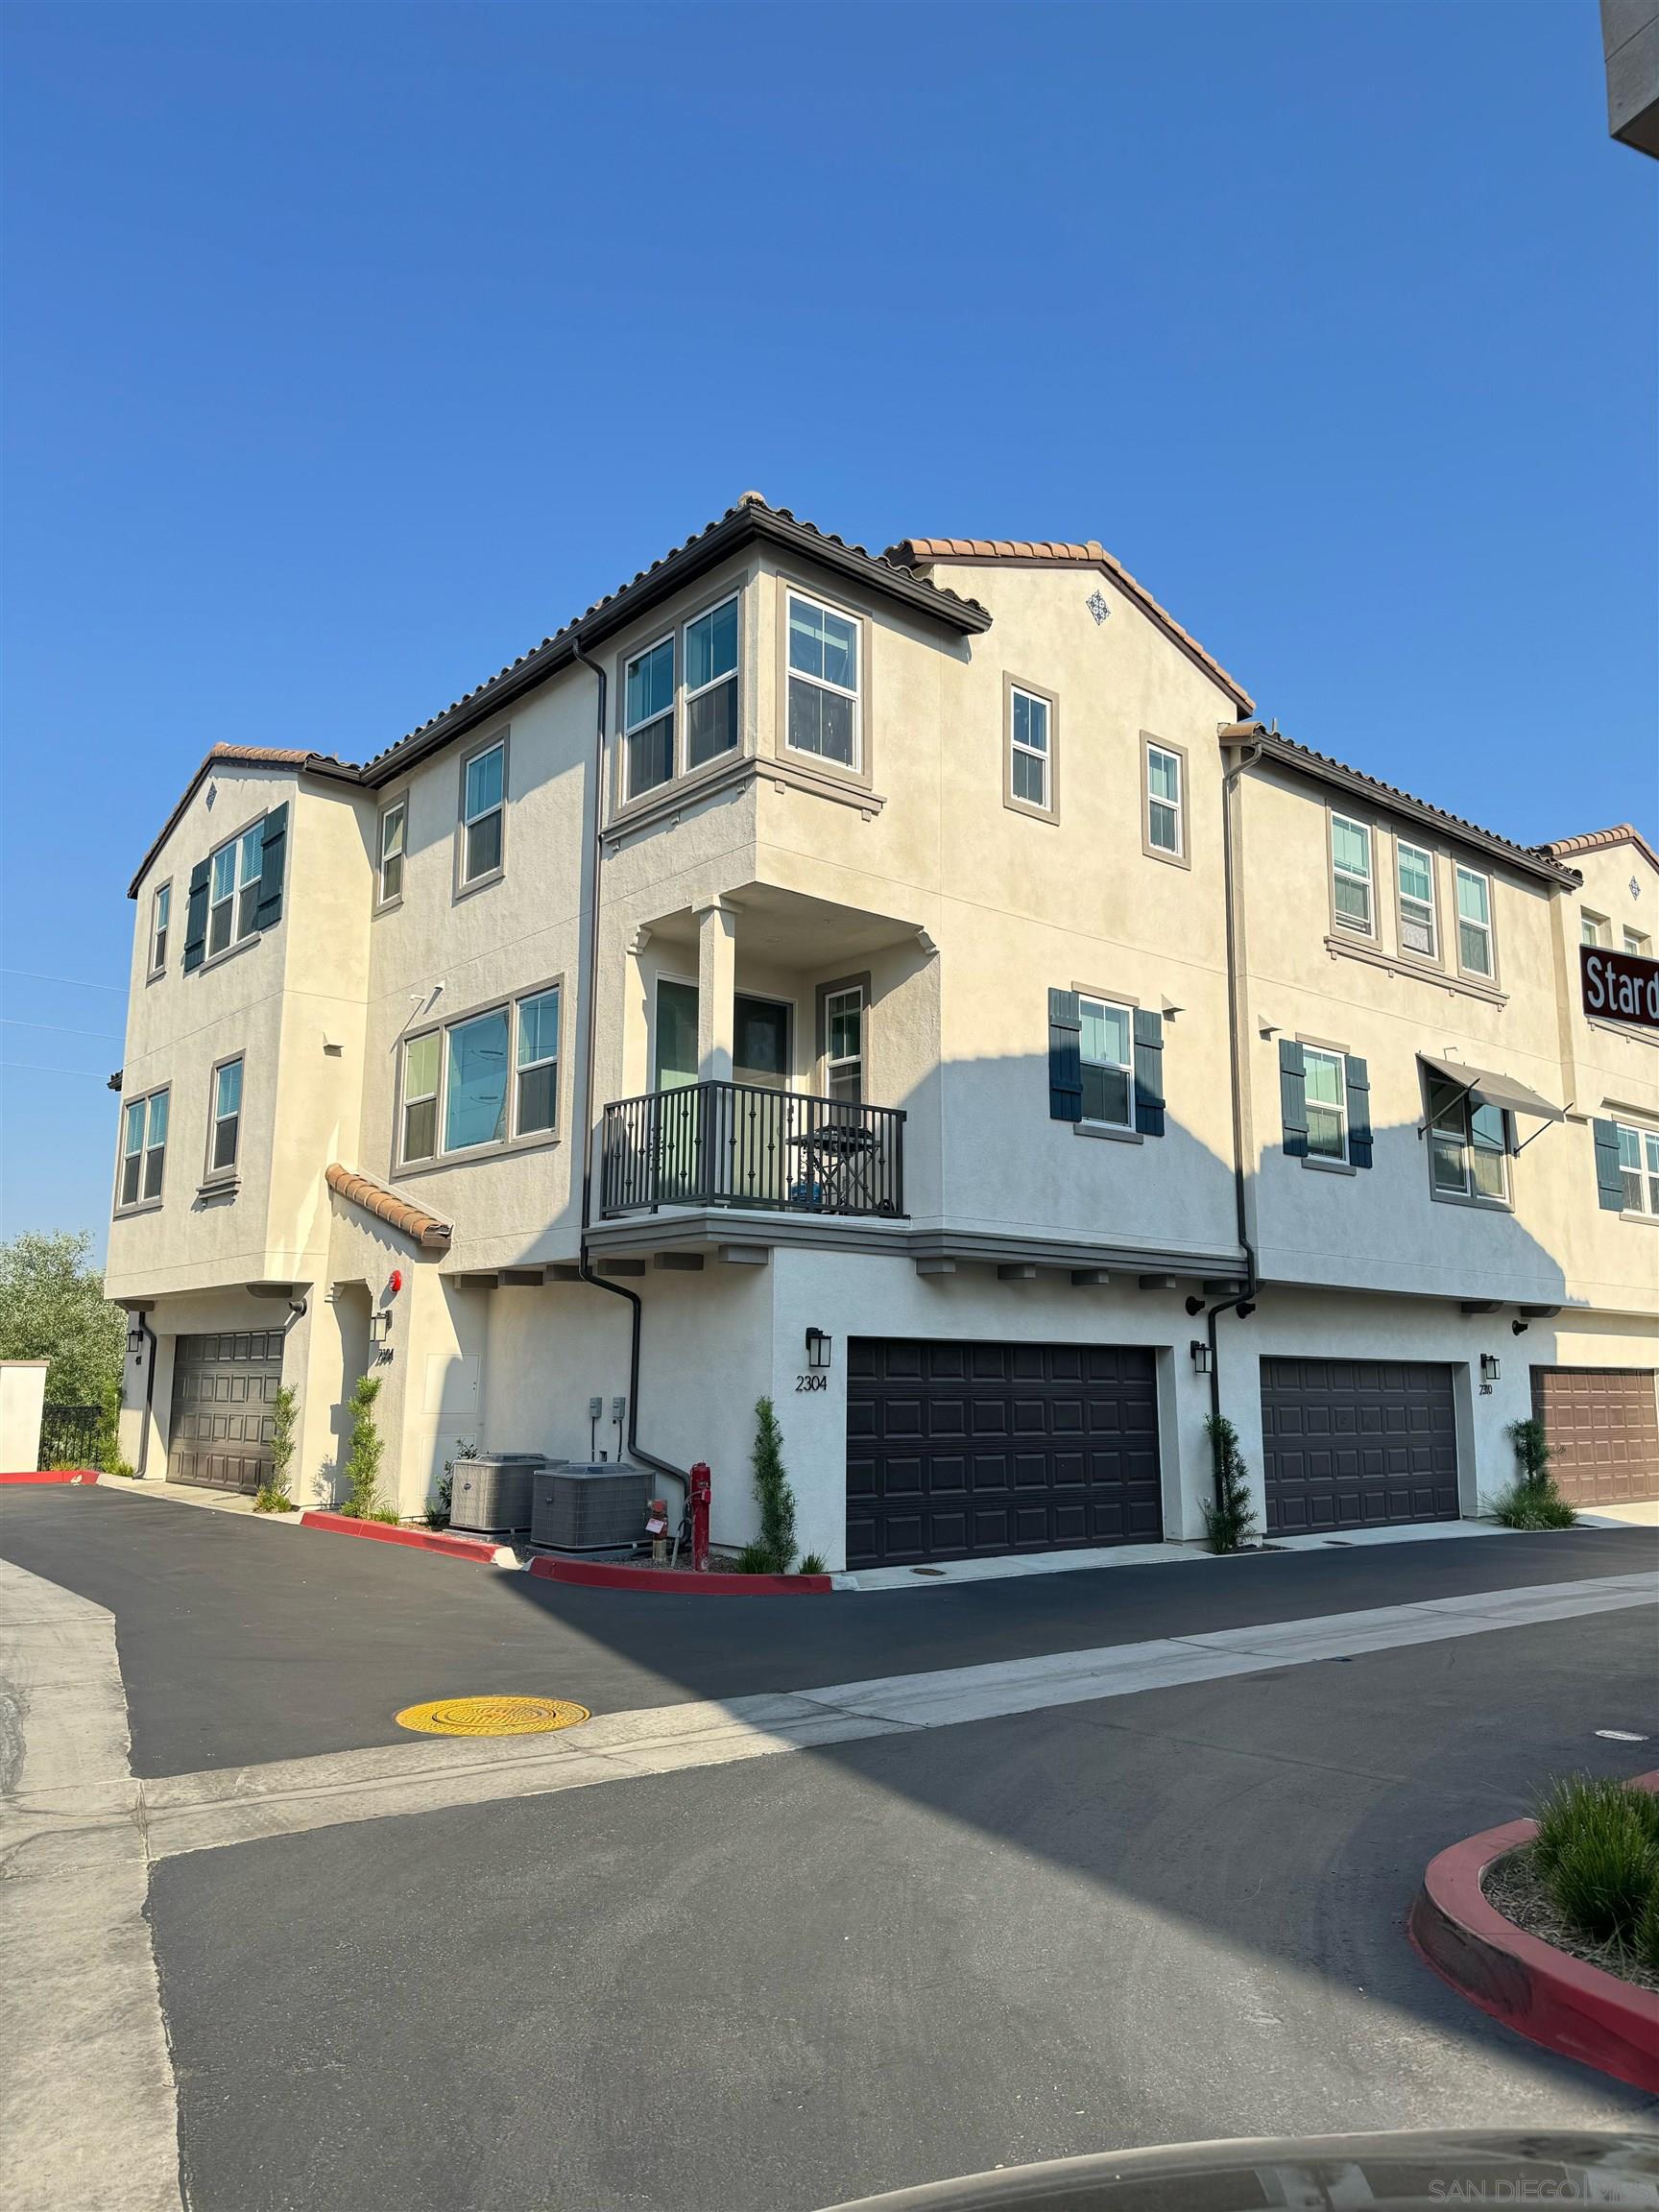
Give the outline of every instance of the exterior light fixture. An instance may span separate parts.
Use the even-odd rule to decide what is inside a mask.
[[[1190,1357],[1195,1374],[1201,1377],[1208,1376],[1212,1371],[1212,1355],[1208,1342],[1201,1339],[1191,1339],[1190,1347]]]
[[[1528,1326],[1527,1320],[1516,1318],[1511,1324],[1512,1334],[1518,1336],[1527,1333]]]
[[[135,1314],[131,1317],[126,1338],[127,1349],[130,1354],[136,1355],[142,1351],[145,1337],[144,1322],[141,1315]]]
[[[1481,1382],[1489,1383],[1498,1382],[1501,1378],[1501,1360],[1497,1355],[1482,1353],[1480,1362]]]
[[[370,1341],[373,1344],[383,1343],[390,1335],[392,1315],[389,1310],[379,1309],[371,1311],[369,1327]]]
[[[814,1326],[806,1328],[805,1339],[807,1366],[809,1372],[825,1372],[830,1367],[832,1339],[829,1334]]]

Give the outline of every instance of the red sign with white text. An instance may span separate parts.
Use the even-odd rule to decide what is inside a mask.
[[[1659,961],[1591,945],[1580,946],[1582,1006],[1587,1017],[1623,1022],[1659,1030]]]

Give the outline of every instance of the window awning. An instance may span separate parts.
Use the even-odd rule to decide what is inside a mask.
[[[1564,1112],[1515,1078],[1462,1063],[1420,1053],[1420,1061],[1431,1073],[1482,1102],[1515,1113],[1552,1122],[1565,1120]]]

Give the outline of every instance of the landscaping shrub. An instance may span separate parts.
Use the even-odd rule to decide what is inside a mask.
[[[776,1572],[770,1553],[760,1542],[751,1542],[742,1548],[733,1564],[733,1571],[743,1574],[768,1574]]]
[[[428,1502],[424,1510],[425,1525],[429,1529],[440,1530],[449,1527],[451,1518],[453,1484],[452,1462],[437,1484],[433,1497]]]
[[[1576,1517],[1573,1507],[1563,1499],[1549,1470],[1552,1454],[1541,1421],[1535,1418],[1511,1423],[1507,1431],[1516,1455],[1518,1471],[1515,1481],[1489,1503],[1488,1511],[1501,1526],[1521,1529],[1548,1529],[1574,1527]]]
[[[384,1446],[374,1419],[373,1408],[381,1388],[381,1378],[366,1374],[357,1382],[348,1402],[352,1420],[345,1471],[349,1488],[348,1500],[338,1508],[343,1515],[364,1519],[397,1519],[396,1513],[382,1505],[378,1496],[378,1479]]]
[[[1223,1416],[1211,1416],[1205,1424],[1211,1446],[1219,1500],[1204,1504],[1207,1540],[1214,1553],[1237,1552],[1256,1537],[1256,1526],[1245,1463],[1234,1425]]]
[[[739,1572],[788,1573],[796,1557],[796,1503],[783,1467],[781,1431],[772,1400],[764,1396],[756,1403],[757,1435],[752,1456],[755,1494],[760,1508],[759,1537],[739,1556]],[[757,1566],[743,1564],[753,1552],[763,1562]]]
[[[296,1447],[297,1393],[287,1384],[276,1390],[273,1407],[273,1434],[271,1448],[273,1470],[271,1480],[260,1487],[255,1496],[253,1511],[286,1513],[295,1509],[290,1487],[290,1468]]]
[[[826,1562],[822,1554],[813,1551],[805,1554],[800,1559],[797,1570],[801,1575],[822,1575],[829,1572]]]
[[[1659,1797],[1620,1782],[1579,1775],[1555,1784],[1540,1808],[1531,1860],[1557,1911],[1574,1925],[1595,1939],[1636,1942],[1643,1929],[1659,1937]]]

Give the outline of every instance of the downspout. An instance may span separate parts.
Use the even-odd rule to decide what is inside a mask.
[[[137,1479],[142,1479],[145,1476],[153,1413],[155,1373],[157,1340],[148,1322],[146,1310],[140,1310],[137,1314],[138,1325],[148,1342],[147,1377],[139,1456],[136,1471]]]
[[[1223,874],[1225,915],[1225,946],[1230,1042],[1230,1082],[1237,1238],[1245,1260],[1245,1282],[1242,1295],[1223,1299],[1210,1306],[1206,1314],[1212,1419],[1220,1419],[1221,1404],[1217,1335],[1218,1313],[1231,1308],[1243,1319],[1254,1307],[1258,1286],[1256,1255],[1248,1233],[1243,1115],[1243,1056],[1247,1047],[1241,1029],[1241,1002],[1236,906],[1237,872],[1232,807],[1243,772],[1260,757],[1262,747],[1244,744],[1223,775]],[[1221,1503],[1218,1474],[1214,1475],[1217,1503]]]
[[[637,1427],[641,1350],[642,1301],[635,1290],[595,1274],[589,1257],[593,1163],[593,1126],[601,887],[604,859],[603,800],[608,687],[606,668],[588,656],[578,636],[572,646],[573,658],[596,677],[597,690],[593,769],[593,840],[589,910],[585,1001],[582,1140],[584,1144],[579,1264],[581,1281],[625,1301],[631,1309],[630,1360],[627,1404],[627,1449],[632,1459],[681,1484],[683,1515],[689,1503],[689,1479],[685,1472],[639,1445]]]

